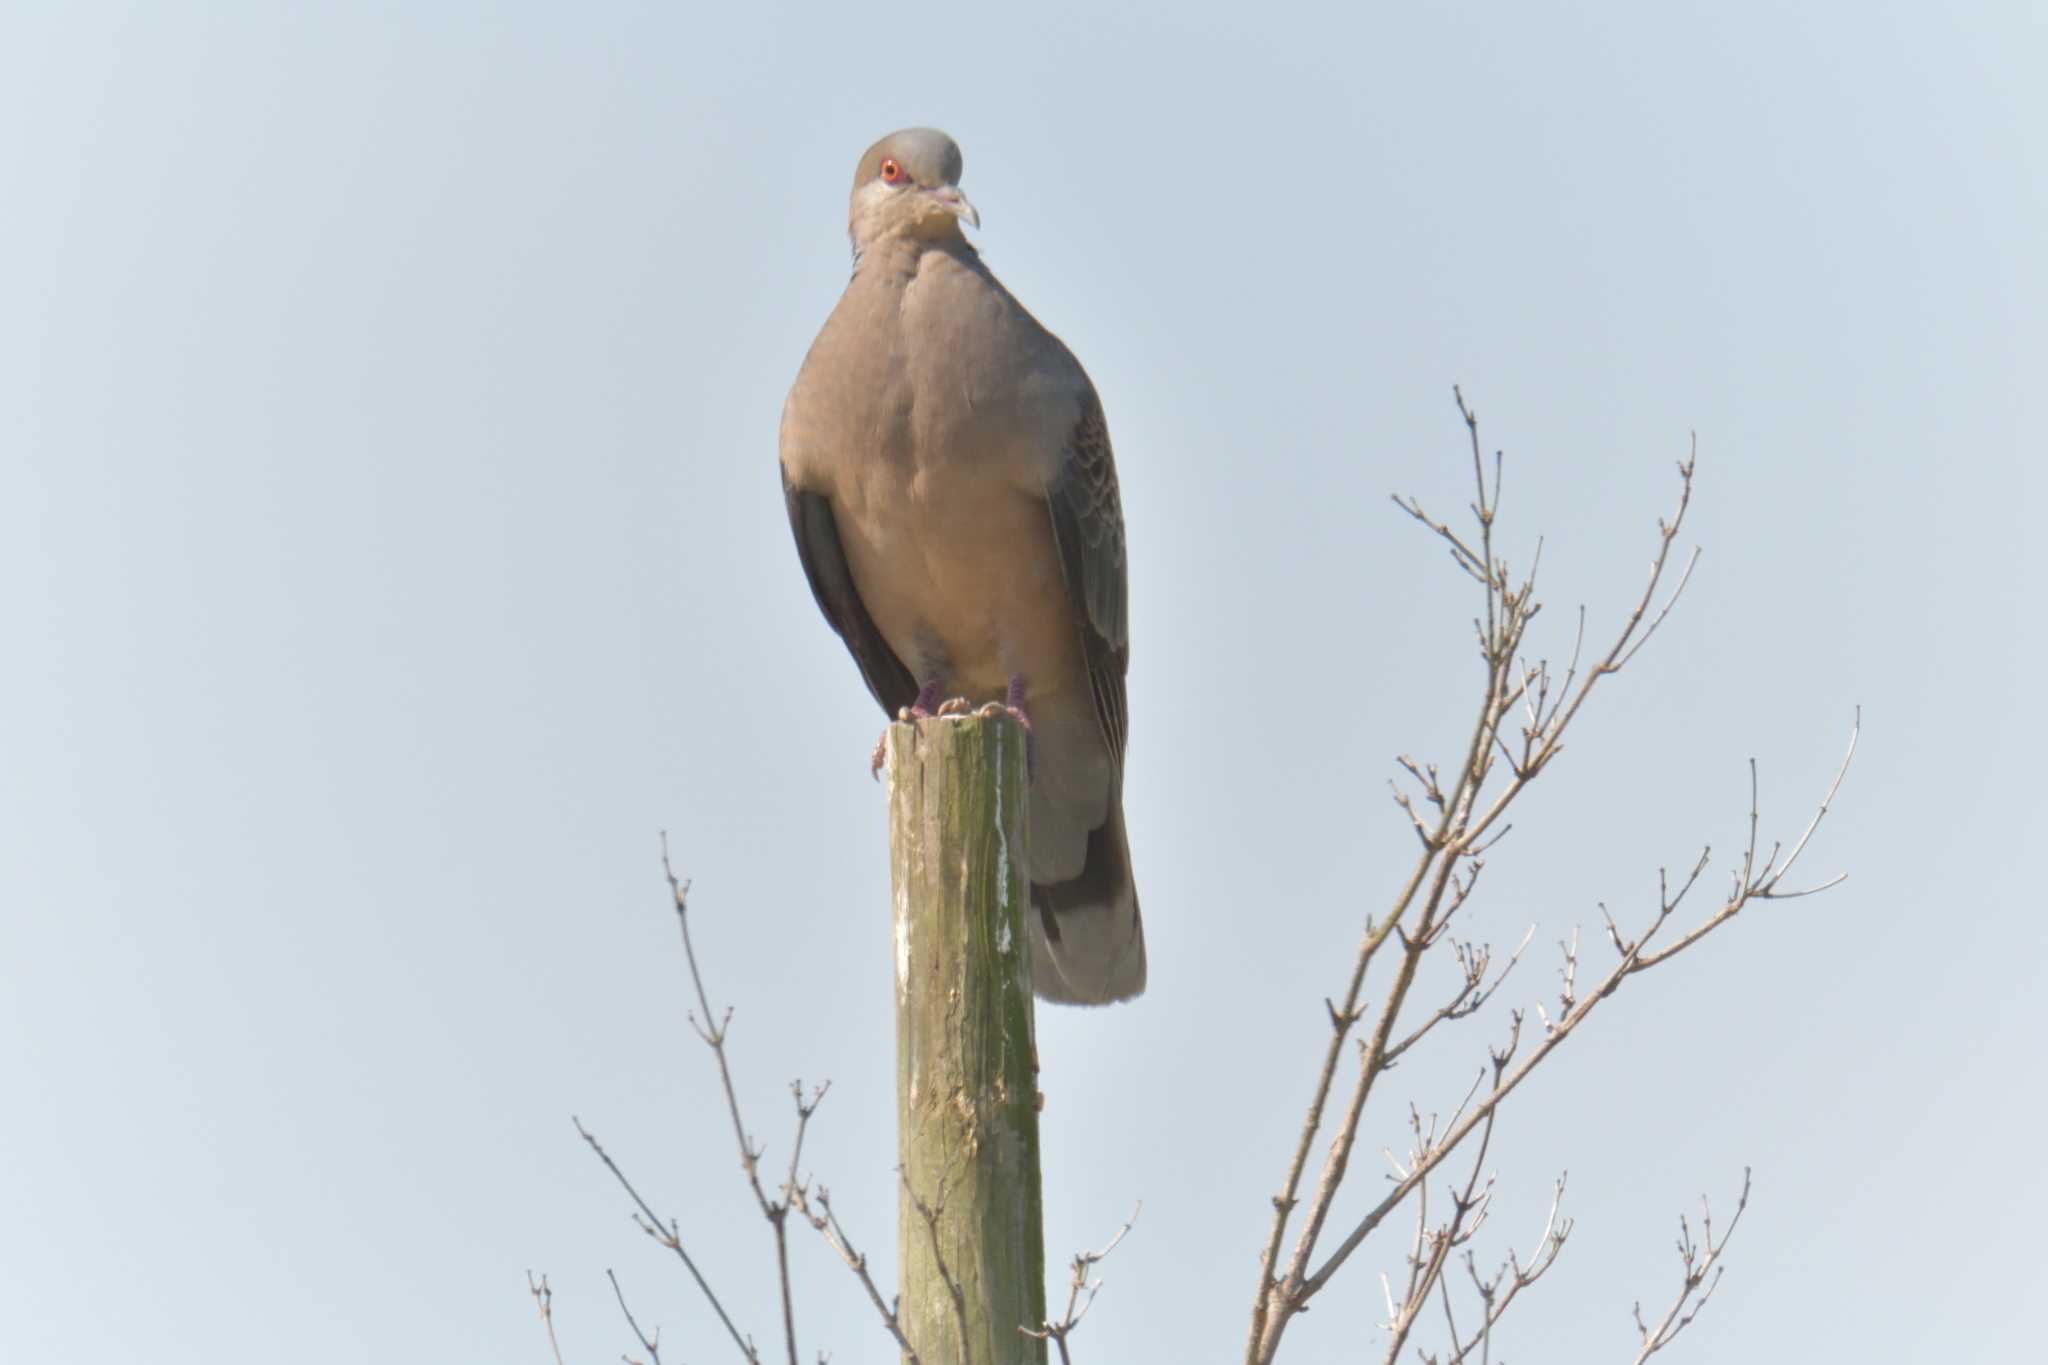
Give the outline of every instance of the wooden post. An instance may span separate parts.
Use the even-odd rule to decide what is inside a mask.
[[[1025,748],[1021,727],[1001,713],[898,722],[888,732],[900,1166],[899,1214],[900,1318],[922,1365],[1045,1365],[1046,1345],[1018,1332],[1045,1319],[1045,1286],[1032,988],[1024,923],[1029,901],[1023,861]]]

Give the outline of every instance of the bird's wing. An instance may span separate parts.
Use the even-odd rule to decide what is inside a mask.
[[[1111,446],[1100,402],[1090,387],[1058,473],[1047,491],[1048,508],[1069,596],[1082,629],[1084,651],[1097,717],[1111,754],[1121,769],[1127,739],[1128,723],[1125,679],[1129,655],[1127,612],[1128,587],[1124,525]]]
[[[853,583],[830,500],[825,494],[794,488],[785,471],[784,488],[788,516],[805,574],[821,611],[851,653],[871,693],[890,717],[916,698],[917,682],[881,635]]]

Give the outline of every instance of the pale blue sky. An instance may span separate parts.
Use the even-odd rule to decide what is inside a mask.
[[[803,588],[773,471],[781,396],[845,278],[844,193],[857,154],[890,128],[932,122],[961,140],[987,260],[1093,373],[1116,439],[1132,547],[1130,832],[1151,942],[1152,990],[1128,1009],[1040,1012],[1050,1248],[1097,1243],[1145,1201],[1078,1346],[1090,1362],[1235,1359],[1263,1226],[1312,1076],[1323,1006],[1409,847],[1384,785],[1397,752],[1449,759],[1469,708],[1468,599],[1387,493],[1455,508],[1466,494],[1454,381],[1507,452],[1510,550],[1545,536],[1546,651],[1561,652],[1578,602],[1605,621],[1633,594],[1690,433],[1699,433],[1699,571],[1667,633],[1597,702],[1494,861],[1474,924],[1498,943],[1644,912],[1660,865],[1738,846],[1753,754],[1772,831],[1802,824],[1864,706],[1859,764],[1809,862],[1852,878],[1829,897],[1764,908],[1614,999],[1504,1116],[1495,1232],[1527,1247],[1560,1167],[1579,1228],[1555,1272],[1508,1319],[1505,1354],[1522,1363],[1628,1359],[1630,1302],[1671,1292],[1675,1214],[1757,1177],[1728,1278],[1677,1360],[2006,1360],[2039,1343],[2023,1314],[2043,1299],[2041,831],[2039,401],[2048,363],[2048,21],[2038,5],[1079,6],[933,12],[836,6],[15,4],[0,14],[0,830],[0,1360],[543,1361],[522,1274],[547,1270],[571,1360],[608,1361],[630,1344],[602,1278],[611,1265],[681,1360],[724,1358],[695,1294],[643,1239],[568,1123],[579,1113],[683,1223],[752,1331],[771,1337],[766,1233],[746,1205],[706,1060],[682,1024],[684,979],[654,855],[664,827],[688,876],[754,1126],[780,1152],[789,1078],[833,1078],[806,1160],[883,1263],[894,1243],[884,803],[864,764],[881,719]],[[1373,1359],[1389,1244],[1368,1249],[1291,1337],[1297,1361]],[[858,1289],[819,1243],[797,1243],[806,1357],[886,1358]],[[1486,1018],[1401,1069],[1393,1099],[1448,1109],[1501,1019]],[[1549,993],[1553,958],[1535,955],[1506,1003]],[[1399,1142],[1400,1102],[1368,1141]]]

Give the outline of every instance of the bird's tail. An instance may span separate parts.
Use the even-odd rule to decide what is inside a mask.
[[[1105,822],[1089,833],[1085,863],[1077,876],[1062,882],[1032,884],[1033,983],[1037,995],[1048,1000],[1076,1004],[1104,1004],[1133,998],[1143,991],[1146,979],[1146,960],[1139,903],[1133,877],[1119,793],[1112,793]]]

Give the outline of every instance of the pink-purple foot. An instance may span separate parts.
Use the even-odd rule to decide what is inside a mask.
[[[1007,715],[1018,723],[1024,730],[1026,747],[1027,778],[1035,772],[1035,732],[1028,717],[1021,708],[1008,705],[1003,702],[990,701],[975,709],[973,713],[984,720]]]
[[[909,708],[899,715],[899,720],[919,719],[928,718],[935,714],[935,705],[943,688],[943,680],[938,678],[930,678],[923,684]]]
[[[1025,705],[1026,678],[1021,674],[1013,674],[1009,680],[1003,709],[1019,723],[1025,732],[1026,750],[1027,778],[1035,772],[1035,731]]]
[[[963,703],[960,708],[961,713],[971,710],[978,718],[989,719],[1006,715],[1017,722],[1029,736],[1034,733],[1034,728],[1027,713],[1021,708],[1009,705],[1004,702],[991,701],[976,707]],[[948,714],[942,710],[941,714]]]
[[[910,705],[898,709],[895,719],[899,722],[930,718],[935,714],[933,707],[943,686],[943,679],[931,678],[923,684]],[[877,780],[886,761],[888,732],[886,726],[871,752],[870,763],[871,777]],[[944,714],[944,708],[940,707],[936,714]]]
[[[973,709],[973,705],[966,697],[954,697],[940,704],[936,713],[940,716],[964,716]]]

